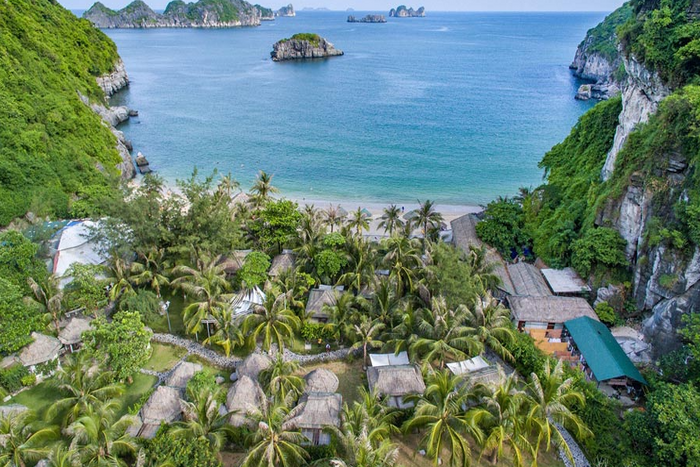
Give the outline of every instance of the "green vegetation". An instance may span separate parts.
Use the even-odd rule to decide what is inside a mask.
[[[152,351],[150,358],[144,366],[144,368],[158,372],[163,372],[173,368],[176,363],[185,355],[186,351],[178,347],[161,344],[151,343]]]
[[[312,45],[317,46],[320,44],[321,38],[318,34],[312,33],[298,33],[289,38],[283,39],[279,42],[287,42],[291,40],[304,41],[309,41]]]
[[[618,27],[630,20],[633,16],[633,9],[630,3],[626,3],[606,17],[600,24],[588,31],[587,36],[589,53],[598,53],[611,62],[614,62],[618,55],[618,40],[616,32]]]
[[[111,71],[118,58],[115,45],[104,34],[51,0],[18,0],[0,3],[0,226],[6,225],[13,219],[31,211],[39,215],[67,217],[77,196],[108,186],[110,177],[118,175],[115,167],[121,160],[115,148],[115,138],[92,110],[81,102],[78,92],[95,101],[102,101],[104,97],[95,80],[97,76]]]

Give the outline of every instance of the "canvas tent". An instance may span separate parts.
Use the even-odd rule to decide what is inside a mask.
[[[257,286],[255,287],[235,296],[231,302],[235,316],[243,316],[254,312],[256,308],[264,303],[266,296],[264,292]]]
[[[397,354],[392,353],[384,354],[369,354],[371,365],[373,367],[387,366],[394,365],[406,365],[410,364],[407,352],[404,351]]]
[[[65,226],[60,232],[60,237],[53,263],[53,273],[59,276],[65,276],[66,273],[73,264],[80,264],[99,265],[105,263],[107,257],[101,252],[98,244],[93,240],[91,231],[98,226],[97,222],[86,220],[84,221],[72,221]],[[62,287],[68,284],[72,280],[66,276],[61,282]]]

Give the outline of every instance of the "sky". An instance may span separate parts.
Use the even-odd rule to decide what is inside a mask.
[[[388,10],[402,3],[415,7],[424,6],[428,12],[433,11],[607,11],[612,11],[621,6],[624,0],[477,0],[413,0],[414,4],[409,0],[385,0],[381,1],[371,0],[291,0],[296,9],[301,9],[305,7],[324,7],[335,10],[344,10],[351,8],[358,10],[379,11]],[[87,9],[93,4],[95,0],[57,0],[68,9]],[[255,0],[250,3],[259,3],[271,8],[276,9],[289,2],[290,0]],[[118,9],[127,5],[132,0],[101,0],[103,4],[111,8]],[[164,9],[169,0],[144,0],[154,9]]]

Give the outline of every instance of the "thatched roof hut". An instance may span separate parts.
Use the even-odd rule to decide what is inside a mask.
[[[338,377],[330,370],[322,368],[319,368],[308,373],[304,378],[306,383],[304,392],[308,394],[317,392],[322,393],[333,393],[338,389],[339,385]]]
[[[280,275],[283,271],[294,269],[295,265],[296,255],[290,250],[283,250],[282,254],[275,256],[272,261],[271,267],[268,274],[272,277],[276,277]]]
[[[253,250],[234,250],[231,254],[222,256],[217,265],[223,267],[225,273],[229,276],[234,276],[244,263],[246,256]]]
[[[311,319],[324,322],[328,320],[329,317],[326,311],[324,311],[324,305],[331,306],[335,305],[340,293],[344,290],[344,286],[339,286],[335,287],[326,285],[322,285],[317,288],[310,291],[306,307],[307,314],[310,314]]]
[[[414,365],[399,365],[395,366],[391,366],[371,367],[367,369],[367,374],[369,389],[377,391],[380,395],[389,396],[389,405],[400,408],[406,408],[414,405],[411,403],[407,403],[403,400],[404,396],[412,394],[422,394],[426,387],[420,369]]]
[[[335,393],[313,393],[308,395],[307,399],[303,402],[299,404],[288,414],[287,419],[283,425],[284,429],[294,430],[299,429],[303,432],[311,430],[318,430],[330,426],[340,427],[340,415],[342,408],[342,395]]]
[[[82,333],[91,329],[91,318],[83,317],[77,317],[77,316],[70,319],[64,328],[59,332],[58,338],[64,346],[72,346],[82,342]]]
[[[236,367],[236,372],[239,378],[243,376],[247,376],[256,381],[260,372],[268,368],[272,365],[272,361],[268,355],[257,352],[254,352]]]
[[[549,296],[516,296],[508,297],[508,301],[511,311],[511,315],[514,322],[520,328],[525,327],[529,327],[528,323],[544,323],[558,325],[563,325],[564,322],[578,318],[582,316],[587,316],[597,321],[599,320],[595,312],[585,299],[576,297]]]
[[[507,265],[507,270],[514,287],[515,295],[528,296],[551,296],[552,294],[540,270],[535,266],[531,264],[523,262]]]
[[[197,372],[202,371],[203,368],[201,364],[183,361],[175,367],[175,368],[167,379],[165,384],[168,386],[180,389],[185,389],[189,381]]]
[[[247,376],[243,376],[229,389],[226,400],[226,407],[229,412],[234,412],[230,417],[230,424],[237,427],[244,425],[249,422],[248,415],[261,409],[266,397],[258,382]]]
[[[176,388],[165,386],[159,386],[140,410],[140,418],[143,424],[138,431],[138,436],[145,438],[153,438],[162,422],[171,423],[179,419],[182,415],[181,396],[180,390]]]
[[[34,332],[31,335],[33,342],[22,349],[19,356],[20,362],[27,367],[31,367],[43,363],[51,361],[58,358],[62,345],[60,341],[54,337]]]

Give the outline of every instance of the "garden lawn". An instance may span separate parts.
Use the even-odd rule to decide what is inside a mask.
[[[172,369],[177,362],[186,354],[186,350],[178,347],[168,345],[152,343],[152,354],[149,360],[144,367],[146,369],[158,372],[163,372]]]
[[[121,398],[122,402],[122,406],[118,415],[120,416],[128,413],[130,407],[134,406],[144,395],[150,392],[153,388],[157,381],[156,377],[139,373],[134,376],[132,384],[127,387],[125,392]]]
[[[62,398],[62,395],[46,381],[16,395],[2,405],[17,404],[23,405],[34,410],[39,418],[43,419],[50,405]]]
[[[182,295],[175,293],[166,293],[163,294],[163,300],[170,301],[169,314],[170,324],[172,331],[169,330],[168,323],[168,316],[164,315],[157,321],[149,323],[154,332],[161,333],[168,333],[184,337],[187,337],[183,320],[184,302]]]

